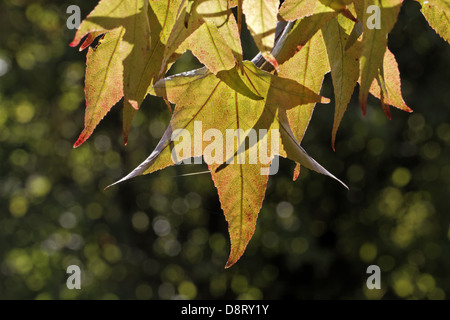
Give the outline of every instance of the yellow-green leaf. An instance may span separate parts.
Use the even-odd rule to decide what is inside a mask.
[[[243,55],[239,32],[237,23],[235,18],[231,10],[227,5],[227,0],[211,0],[212,2],[207,8],[204,4],[198,8],[199,14],[201,14],[204,20],[213,23],[217,28],[220,34],[225,42],[233,53],[238,63],[242,63],[242,59]]]
[[[143,4],[144,1],[134,0],[101,0],[90,14],[83,20],[78,29],[73,40],[70,45],[74,47],[78,45],[83,37],[90,33],[95,33],[97,35],[124,25],[124,21],[135,14],[133,7],[137,2],[141,2]]]
[[[334,149],[337,130],[346,110],[352,96],[354,89],[359,77],[359,67],[360,43],[357,42],[346,51],[346,44],[350,37],[354,24],[353,22],[340,15],[332,20],[322,29],[327,50],[328,57],[331,68],[331,73],[335,97],[335,110],[332,134],[332,147]]]
[[[187,40],[187,48],[190,48],[193,54],[203,63],[207,66],[207,68],[215,74],[220,71],[225,70],[229,70],[235,66],[235,61],[233,53],[223,38],[214,24],[206,20]]]
[[[145,93],[139,91],[139,84],[143,81],[149,82],[148,74],[143,73],[148,60],[151,57],[150,26],[147,13],[148,11],[148,2],[144,0],[140,1],[133,1],[133,6],[131,11],[133,14],[127,21],[125,25],[126,31],[120,46],[121,54],[123,63],[124,77],[123,83],[124,87],[124,114],[123,129],[124,143],[127,144],[129,128],[135,112],[139,107],[145,97]]]
[[[275,155],[287,157],[311,169],[335,178],[308,155],[296,140],[289,126],[286,111],[293,108],[301,108],[300,104],[323,101],[321,97],[293,80],[281,78],[261,70],[250,62],[245,62],[241,80],[254,89],[264,100],[253,100],[233,90],[220,79],[205,68],[158,81],[150,93],[162,96],[176,105],[169,127],[151,155],[131,173],[118,182],[124,181],[141,174],[147,174],[187,159],[203,156],[210,169],[229,228],[231,245],[231,251],[226,267],[233,265],[242,255],[254,231],[256,221],[264,196],[270,164]],[[209,131],[214,133],[214,142],[218,142],[218,147],[214,147],[214,156],[211,150],[211,140],[203,138]],[[279,148],[266,150],[276,142]],[[232,139],[225,138],[230,130],[233,134]],[[260,148],[266,153],[262,161]],[[260,134],[253,136],[250,129]],[[190,148],[183,148],[188,141]],[[217,139],[224,141],[221,146]],[[216,155],[223,155],[218,160]]]
[[[114,0],[108,1],[102,0],[81,24],[70,46],[77,46],[84,36],[89,35],[80,47],[80,51],[89,46],[98,35],[107,33],[105,37],[108,41],[100,41],[96,51],[100,51],[95,56],[101,55],[103,59],[92,58],[87,60],[85,93],[86,91],[86,116],[85,127],[74,146],[79,146],[90,136],[95,128],[105,115],[122,96],[116,96],[120,92],[124,97],[124,139],[126,144],[128,130],[132,116],[139,106],[145,96],[138,91],[139,83],[148,75],[143,73],[147,61],[150,57],[151,36],[148,15],[148,2],[144,0],[126,0],[120,1]],[[101,48],[111,41],[115,43],[113,52],[110,45],[107,49]],[[121,30],[118,34],[110,30]],[[110,53],[112,57],[107,57],[106,51]],[[88,81],[92,77],[98,81]],[[113,40],[112,35],[118,36]],[[113,73],[120,69],[120,73]],[[114,67],[109,66],[113,63]]]
[[[334,17],[338,15],[338,12],[329,7],[324,5],[320,2],[317,2],[316,7],[313,14],[296,21],[292,29],[289,33],[282,48],[280,50],[276,58],[280,65],[284,63],[291,58],[306,45],[307,42],[325,25]]]
[[[133,59],[124,60],[124,67],[129,66],[127,70],[135,70],[135,75],[134,80],[130,85],[130,89],[133,88],[135,99],[130,99],[137,102],[138,106],[141,104],[147,94],[147,92],[158,78],[164,55],[166,43],[176,19],[176,15],[182,0],[174,0],[170,1],[149,1],[148,18],[151,34],[151,41],[149,49],[146,53],[142,46],[140,48],[145,52],[139,57],[139,50],[135,50],[137,56]],[[128,102],[129,99],[124,99],[123,122],[123,134],[125,143],[126,143],[129,131],[137,108]],[[169,58],[165,70],[169,67],[173,60],[173,54]],[[133,66],[133,60],[139,60],[134,67]],[[138,32],[135,37],[142,36]]]
[[[309,88],[318,94],[320,92],[325,74],[330,71],[326,49],[322,34],[318,32],[304,46],[304,47],[289,60],[280,66],[279,73],[280,76],[294,80]],[[293,108],[287,111],[288,120],[294,136],[300,144],[308,126],[314,110],[315,103],[309,103],[297,108]],[[293,177],[295,181],[298,177],[300,164],[298,162]]]
[[[291,21],[305,17],[311,15],[314,11],[318,0],[285,0],[281,6],[279,12],[279,17],[283,20],[287,21]]]
[[[106,34],[100,41],[98,46],[95,50],[90,47],[87,56],[86,79],[85,95],[86,105],[84,128],[73,147],[78,147],[89,138],[95,128],[98,124],[110,110],[112,106],[118,102],[123,97],[123,67],[119,50],[120,42],[125,31],[125,28],[118,28]]]
[[[401,87],[401,81],[397,63],[395,58],[391,51],[387,49],[384,56],[383,63],[382,73],[383,81],[385,85],[386,91],[387,96],[383,97],[384,101],[383,102],[387,104],[397,108],[408,112],[412,112],[411,108],[407,106],[402,96]],[[376,80],[374,80],[370,88],[370,93],[376,97],[380,99],[382,95],[380,86]]]
[[[280,0],[243,0],[242,10],[245,16],[247,25],[254,40],[263,57],[277,69],[278,69],[278,63],[271,53],[271,51],[274,45],[277,20],[277,14],[280,3]]]
[[[445,40],[450,43],[450,0],[429,0],[425,1],[421,0],[422,10],[421,8],[422,13],[432,28]]]
[[[376,77],[379,69],[382,64],[387,45],[387,35],[392,29],[396,21],[403,0],[365,0],[363,5],[361,2],[359,12],[362,16],[361,20],[363,25],[362,51],[360,61],[360,71],[361,75],[359,97],[359,102],[364,115],[366,112],[367,99],[370,87],[373,81]],[[367,24],[367,19],[373,15],[366,12],[366,8],[372,5],[380,7],[380,29]]]

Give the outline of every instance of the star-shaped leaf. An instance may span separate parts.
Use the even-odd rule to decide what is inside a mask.
[[[205,68],[165,79],[156,83],[151,93],[164,97],[176,105],[169,127],[153,152],[145,161],[132,172],[118,182],[130,179],[138,175],[151,173],[184,160],[202,156],[210,169],[229,228],[231,244],[231,251],[226,267],[233,265],[241,256],[254,232],[257,218],[264,198],[270,165],[274,156],[278,155],[289,158],[310,169],[335,178],[307,154],[298,142],[290,128],[287,111],[296,108],[302,108],[304,104],[329,101],[294,80],[279,77],[263,71],[250,62],[244,62],[242,80],[264,100],[254,100],[233,90],[218,77]]]

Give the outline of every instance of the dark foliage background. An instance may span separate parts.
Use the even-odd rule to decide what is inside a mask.
[[[210,174],[186,176],[182,174],[207,170],[201,165],[171,167],[148,176],[143,176],[105,191],[104,187],[126,174],[150,154],[163,132],[170,116],[165,105],[158,98],[148,97],[134,121],[128,145],[123,147],[121,132],[121,104],[114,108],[84,145],[77,149],[71,148],[83,126],[84,108],[84,73],[85,53],[69,47],[74,31],[66,29],[66,8],[72,4],[80,5],[84,18],[95,5],[96,1],[3,0],[0,4],[0,299],[7,299],[304,299],[445,299],[450,297],[450,216],[448,210],[450,191],[450,46],[433,31],[422,16],[418,2],[406,0],[395,28],[389,38],[389,47],[397,57],[403,83],[402,90],[407,103],[415,112],[410,114],[393,109],[391,122],[384,115],[377,99],[370,98],[367,117],[362,117],[356,99],[352,100],[339,132],[335,153],[331,148],[333,104],[318,106],[303,142],[305,149],[334,174],[348,183],[350,192],[332,180],[304,169],[298,181],[292,182],[293,162],[281,158],[279,174],[271,177],[255,234],[241,260],[230,269],[224,269],[229,249],[228,230]],[[82,290],[66,289],[66,267],[73,264],[79,265],[83,273]],[[380,265],[382,273],[382,290],[368,290],[366,268],[372,264]],[[186,54],[171,72],[175,73],[197,67],[198,61]],[[251,58],[257,51],[248,35],[243,38],[247,57]],[[331,80],[328,76],[322,94],[332,98]]]

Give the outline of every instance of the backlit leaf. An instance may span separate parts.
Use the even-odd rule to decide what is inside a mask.
[[[331,68],[331,73],[335,97],[335,110],[332,134],[332,146],[334,150],[337,130],[349,103],[359,76],[359,67],[360,45],[358,41],[346,51],[346,45],[352,31],[354,23],[340,15],[338,17],[331,20],[322,30],[324,37]]]
[[[387,49],[384,56],[383,65],[383,80],[385,85],[387,96],[384,97],[384,102],[389,105],[408,112],[412,112],[411,108],[408,107],[403,99],[401,89],[401,84],[400,75],[397,63],[393,54]],[[376,80],[374,80],[370,88],[370,93],[381,100],[381,90],[380,86]]]
[[[396,21],[403,0],[366,0],[357,4],[358,2],[354,3],[356,7],[360,6],[358,12],[362,16],[359,20],[363,21],[363,27],[362,50],[360,61],[360,71],[361,75],[359,97],[359,102],[364,115],[366,112],[367,99],[371,84],[376,77],[379,69],[382,64],[387,45],[387,35],[392,29]],[[374,5],[380,8],[380,29],[370,27],[366,20],[376,13],[367,13],[366,8],[372,5]]]
[[[280,0],[243,0],[243,4],[242,8],[246,18],[246,22],[252,36],[257,46],[265,59],[277,69],[278,69],[278,63],[271,53],[271,51],[274,45],[275,37],[275,32],[277,21],[277,14],[280,3]]]
[[[86,105],[84,129],[75,143],[73,147],[78,147],[89,138],[95,128],[109,111],[113,105],[117,103],[123,96],[123,67],[119,50],[119,45],[124,33],[124,28],[119,28],[109,32],[99,41],[99,45],[95,50],[90,47],[87,54],[86,81],[85,93]]]
[[[265,192],[269,167],[273,158],[276,154],[292,159],[310,169],[335,178],[308,155],[299,144],[290,129],[286,111],[293,108],[301,108],[300,104],[319,102],[327,102],[323,98],[293,80],[277,77],[259,69],[249,62],[245,62],[242,80],[256,91],[265,100],[253,100],[236,92],[205,68],[189,73],[167,78],[156,83],[151,93],[163,96],[176,105],[171,122],[163,137],[152,154],[138,167],[118,182],[126,180],[141,174],[147,174],[189,158],[203,156],[210,169],[229,228],[231,244],[231,251],[226,267],[233,265],[241,256],[254,232],[255,225]],[[212,157],[210,142],[201,139],[210,129],[217,134],[214,139],[215,143],[220,136],[225,143],[215,149],[214,156],[221,154],[221,160]],[[260,147],[265,150],[274,143],[278,144],[277,153],[270,149],[265,155],[265,162],[254,155],[261,155]],[[237,133],[232,140],[226,139],[228,129]],[[184,149],[185,132],[188,132],[189,148]],[[265,132],[255,137],[251,135],[251,129],[258,133]],[[177,140],[181,134],[183,139]],[[278,133],[274,136],[273,129]]]
[[[138,109],[144,97],[139,95],[137,89],[143,75],[143,71],[150,52],[150,28],[147,14],[148,2],[143,0],[110,1],[102,0],[81,24],[70,46],[75,46],[79,44],[81,39],[87,34],[89,35],[79,49],[81,50],[89,46],[96,37],[103,33],[107,33],[104,38],[108,41],[100,41],[95,53],[90,55],[87,60],[86,79],[95,79],[96,81],[86,81],[86,103],[85,128],[74,145],[76,147],[80,145],[90,136],[97,125],[122,96],[124,96],[124,109]],[[125,144],[128,132],[124,129]],[[126,118],[124,122],[127,126],[130,121]],[[110,30],[119,30],[109,35]],[[108,45],[114,41],[114,46]]]
[[[450,0],[420,0],[422,7],[421,11],[431,27],[445,40],[450,43]]]
[[[283,20],[290,21],[302,18],[311,15],[314,11],[318,0],[285,0],[281,6],[279,11],[279,15]]]
[[[301,50],[312,37],[333,18],[338,15],[338,12],[329,7],[324,5],[320,2],[317,2],[316,7],[313,14],[296,21],[292,29],[288,35],[283,46],[277,56],[277,61],[281,64],[293,57],[297,52]]]
[[[292,79],[318,93],[320,92],[325,74],[330,71],[325,45],[322,34],[319,32],[314,35],[311,40],[306,43],[303,48],[290,59],[280,66],[279,75],[283,77]],[[308,126],[314,110],[315,103],[309,103],[297,108],[293,108],[287,111],[288,120],[294,136],[300,144]],[[299,174],[300,164],[297,163],[293,179],[296,180]]]

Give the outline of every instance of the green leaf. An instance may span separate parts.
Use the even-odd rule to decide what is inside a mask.
[[[232,52],[235,57],[236,61],[240,64],[242,63],[243,54],[242,49],[238,27],[236,20],[231,10],[227,5],[227,0],[213,0],[212,5],[213,9],[204,10],[200,7],[200,13],[205,21],[208,21],[214,24],[217,28],[220,34],[229,48]]]
[[[148,19],[151,32],[151,39],[150,50],[140,58],[141,60],[141,70],[136,73],[140,75],[139,81],[135,83],[136,100],[141,104],[148,91],[159,78],[159,73],[162,69],[166,71],[177,57],[177,53],[173,53],[167,60],[166,66],[162,68],[166,44],[171,33],[177,18],[177,13],[183,0],[174,0],[170,1],[149,1]],[[126,144],[128,135],[136,110],[128,104],[124,102],[123,119],[123,130],[124,140]]]

